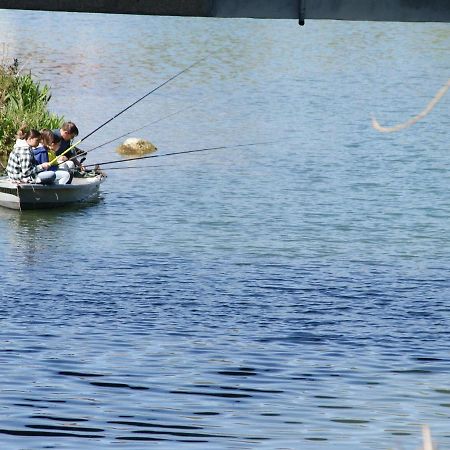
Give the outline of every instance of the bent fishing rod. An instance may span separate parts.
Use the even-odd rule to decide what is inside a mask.
[[[82,142],[108,124],[141,101],[181,75],[200,63],[211,55],[207,55],[199,60],[198,60],[174,75],[129,105],[109,119],[89,133],[84,137],[72,145],[57,157],[50,161],[51,165],[58,161],[59,157],[63,156]]]
[[[184,154],[194,153],[206,151],[219,150],[249,146],[264,145],[278,143],[281,141],[279,140],[275,141],[257,142],[251,143],[239,144],[228,146],[209,147],[207,148],[197,149],[161,154],[144,156],[117,160],[109,161],[86,165],[85,168],[92,167],[121,163],[132,161],[154,158],[172,156]]]

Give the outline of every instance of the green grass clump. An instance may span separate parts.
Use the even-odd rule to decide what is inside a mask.
[[[0,62],[0,161],[4,165],[14,145],[17,131],[24,123],[29,128],[41,129],[46,128],[52,129],[60,127],[65,119],[49,112],[47,108],[51,95],[49,86],[41,84],[33,79],[31,72],[23,73],[19,68],[18,60],[15,58],[13,64],[9,65]]]

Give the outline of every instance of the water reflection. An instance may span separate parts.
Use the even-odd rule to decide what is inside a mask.
[[[22,259],[25,264],[43,263],[53,255],[58,242],[62,242],[67,239],[70,239],[72,226],[76,217],[87,215],[86,209],[94,207],[102,202],[101,198],[92,201],[83,203],[83,204],[48,210],[38,210],[22,211],[10,210],[6,208],[0,208],[0,220],[3,226],[3,237],[6,248],[13,253],[12,257]]]

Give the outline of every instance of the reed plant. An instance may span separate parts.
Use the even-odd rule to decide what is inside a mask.
[[[0,161],[4,165],[14,145],[18,129],[25,124],[30,128],[34,128],[38,129],[47,128],[52,129],[57,128],[63,123],[64,118],[56,115],[48,111],[47,107],[51,97],[50,87],[42,84],[33,78],[31,72],[24,73],[19,67],[18,59],[14,59],[12,64],[7,64],[3,61],[0,62]]]

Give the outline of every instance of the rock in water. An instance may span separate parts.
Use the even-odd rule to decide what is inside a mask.
[[[150,142],[146,140],[138,138],[127,138],[123,143],[123,144],[116,148],[116,152],[123,155],[133,156],[138,155],[142,155],[152,153],[156,151],[157,147]]]

